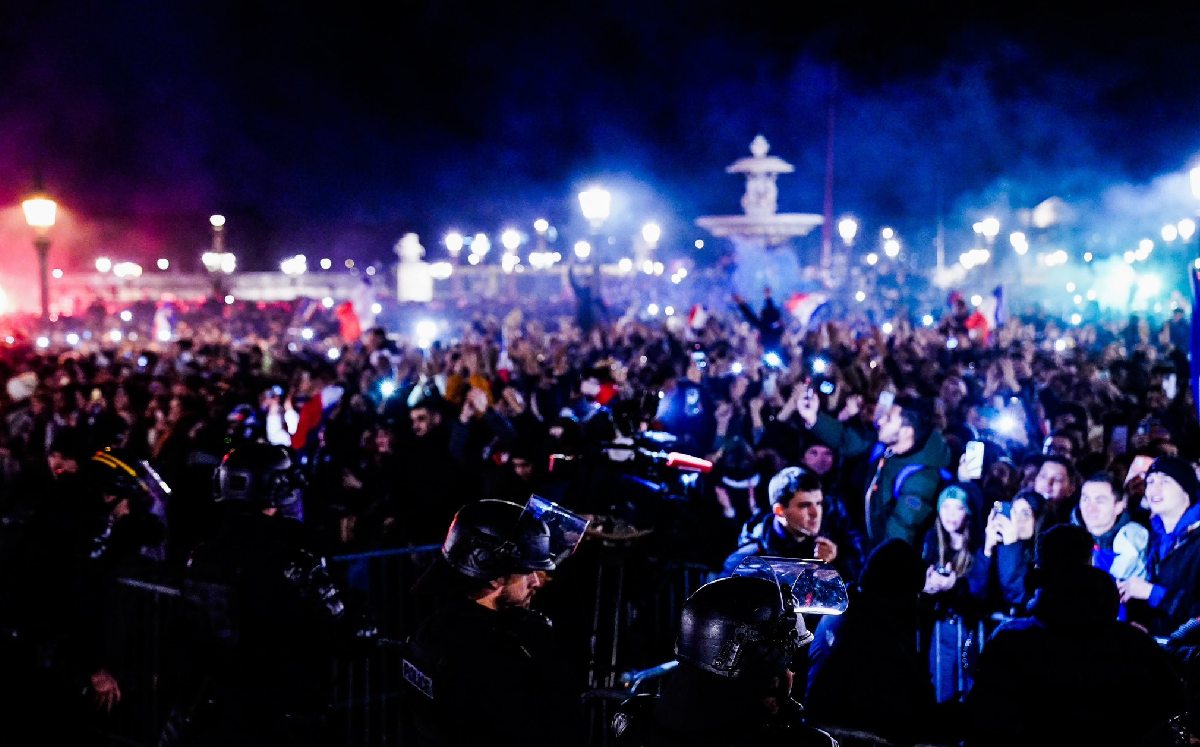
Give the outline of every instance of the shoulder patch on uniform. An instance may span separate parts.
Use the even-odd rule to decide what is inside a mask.
[[[403,679],[424,695],[430,699],[434,699],[433,684],[433,680],[418,667],[407,659],[402,659],[402,665]]]

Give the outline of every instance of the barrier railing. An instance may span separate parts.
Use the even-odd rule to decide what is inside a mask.
[[[336,659],[334,665],[333,730],[337,744],[358,747],[402,747],[413,742],[407,738],[403,706],[402,643],[432,610],[409,590],[434,559],[439,546],[432,545],[331,557],[329,567],[352,601],[368,610],[381,631],[381,644],[368,655]],[[117,614],[106,621],[114,669],[123,693],[122,704],[103,722],[102,731],[109,744],[154,747],[169,713],[180,697],[187,677],[181,633],[188,605],[177,587],[133,579],[121,579],[115,591]],[[603,682],[585,699],[592,711],[591,745],[608,744],[608,724],[614,707],[634,689],[620,677],[632,667],[657,664],[670,655],[683,601],[704,581],[709,569],[696,564],[650,563],[658,568],[652,583],[637,586],[613,618],[620,629],[616,638],[607,640],[618,649],[603,652]],[[602,638],[613,631],[600,630]]]

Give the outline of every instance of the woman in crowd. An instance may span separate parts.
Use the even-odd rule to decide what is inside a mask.
[[[965,662],[978,652],[978,638],[976,605],[971,597],[968,576],[975,560],[974,547],[969,518],[970,509],[967,492],[959,486],[950,485],[938,496],[936,521],[924,539],[922,558],[926,566],[923,596],[926,624],[923,631],[937,700],[943,702],[961,697],[969,689],[970,681]]]

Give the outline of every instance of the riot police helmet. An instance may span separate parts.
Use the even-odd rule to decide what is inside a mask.
[[[141,505],[152,506],[164,502],[171,492],[170,487],[146,460],[137,458],[125,449],[113,447],[106,447],[93,453],[88,462],[88,473],[93,479],[93,486],[103,494],[120,498],[129,498]]]
[[[294,503],[304,483],[291,450],[284,446],[257,441],[237,446],[226,454],[214,474],[214,492],[216,502],[241,503],[256,508],[282,507]]]
[[[517,504],[502,500],[482,499],[465,505],[456,514],[449,528],[442,547],[442,554],[449,566],[459,573],[476,580],[493,580],[510,574],[553,570],[556,565],[551,548],[551,537],[548,525]]]
[[[676,652],[678,658],[712,674],[725,678],[737,679],[778,674],[785,669],[798,649],[812,641],[813,635],[807,629],[791,589],[786,584],[751,576],[734,576],[713,581],[701,587],[689,597],[684,606]]]

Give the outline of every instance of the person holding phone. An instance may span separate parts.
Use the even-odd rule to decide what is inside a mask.
[[[932,421],[932,407],[923,399],[908,397],[897,397],[889,410],[876,420],[875,442],[821,410],[821,403],[816,391],[809,386],[798,408],[802,425],[823,442],[831,445],[845,460],[864,454],[868,460],[868,479],[862,490],[861,516],[868,546],[873,547],[892,537],[900,538],[914,548],[918,547],[933,519],[937,494],[942,482],[942,473],[950,464],[951,454],[941,432]],[[857,503],[850,496],[856,492],[847,485],[848,506]]]
[[[970,676],[963,664],[964,658],[972,658],[978,653],[978,641],[973,632],[977,621],[967,577],[974,560],[974,548],[969,518],[970,503],[967,491],[956,485],[950,485],[939,494],[935,524],[925,537],[922,555],[926,568],[922,600],[928,625],[924,649],[929,652],[929,665],[938,702],[950,701],[964,693],[970,688]]]
[[[975,554],[968,580],[972,597],[981,602],[988,612],[999,612],[1011,615],[1023,611],[1029,596],[1027,577],[1034,561],[1036,537],[1046,504],[1045,499],[1034,490],[1022,490],[1010,501],[998,501],[994,503],[986,524],[982,546]]]

